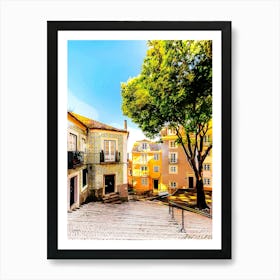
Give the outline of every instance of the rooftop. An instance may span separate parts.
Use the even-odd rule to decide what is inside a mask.
[[[113,127],[103,123],[99,122],[95,120],[90,119],[86,117],[85,117],[73,112],[68,112],[69,116],[70,115],[77,120],[87,127],[87,128],[92,129],[108,130],[110,131],[123,132],[127,133],[128,131],[124,129],[121,129]]]
[[[132,151],[135,152],[143,151],[142,150],[142,143],[147,143],[148,147],[148,149],[146,150],[153,151],[160,151],[161,149],[161,145],[158,143],[152,142],[148,140],[140,140],[142,141],[137,141],[134,143]]]

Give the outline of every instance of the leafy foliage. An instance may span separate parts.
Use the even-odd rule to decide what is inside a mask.
[[[197,181],[202,181],[202,163],[212,147],[212,144],[205,150],[203,146],[203,139],[209,129],[209,123],[212,117],[212,41],[176,40],[170,40],[164,41],[154,40],[148,42],[148,50],[142,66],[142,71],[138,76],[131,79],[121,85],[122,97],[123,102],[122,107],[123,113],[132,119],[143,131],[149,137],[153,137],[160,134],[160,132],[164,126],[174,127],[177,131],[178,141],[183,147],[188,160],[194,171]]]

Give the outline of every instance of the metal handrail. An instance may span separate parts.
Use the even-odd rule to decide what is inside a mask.
[[[199,214],[205,216],[209,218],[212,218],[211,210],[210,208],[210,213],[207,213],[200,210],[195,209],[191,207],[186,206],[184,205],[185,206],[176,203],[172,201],[169,201],[168,203],[173,205],[173,207],[178,207],[176,208],[184,209],[186,211],[195,212],[193,213]]]
[[[180,230],[180,232],[186,232],[184,225],[184,213],[185,209],[184,209],[175,203],[169,201],[169,214],[171,214],[172,219],[175,219],[174,214],[174,208],[177,208],[182,210],[181,215],[181,226],[182,226]]]
[[[175,219],[174,214],[174,208],[181,209],[181,226],[180,232],[186,232],[185,227],[184,215],[184,211],[190,211],[198,214],[202,214],[202,212],[200,211],[198,211],[190,207],[185,206],[177,204],[177,203],[170,201],[168,202],[169,210],[169,214],[171,215],[172,219]],[[209,218],[212,218],[212,216],[211,214],[207,214],[203,212],[203,215]]]

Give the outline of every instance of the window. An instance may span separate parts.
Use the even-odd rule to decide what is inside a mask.
[[[176,182],[170,182],[170,187],[172,188],[176,188],[177,184]]]
[[[77,135],[73,134],[74,133],[69,133],[68,146],[68,150],[71,151],[77,151]]]
[[[147,143],[142,143],[142,148],[143,150],[147,150]]]
[[[204,138],[204,142],[206,143],[210,143],[211,142],[210,135],[205,135]]]
[[[211,181],[209,178],[204,178],[204,185],[210,185]]]
[[[169,128],[168,131],[168,135],[176,135],[176,129],[174,128]]]
[[[86,142],[85,138],[82,138],[81,141],[81,145],[80,143],[81,149],[82,152],[86,152]]]
[[[87,184],[87,174],[88,170],[87,169],[83,169],[83,176],[82,185],[84,188]]]
[[[178,146],[175,140],[170,140],[169,143],[169,148],[177,148]]]
[[[148,178],[142,178],[141,181],[142,186],[148,186]]]
[[[147,163],[147,154],[142,154],[141,157],[141,162],[143,163]]]
[[[141,166],[140,168],[141,172],[140,176],[147,176],[148,174],[148,167],[146,166]]]
[[[104,156],[105,162],[115,161],[116,157],[115,158],[116,154],[116,141],[114,140],[104,140]]]
[[[147,171],[147,166],[141,166],[141,171]]]
[[[177,173],[177,166],[170,165],[169,168],[169,173],[173,174]]]
[[[177,153],[169,153],[169,157],[170,163],[177,163]]]
[[[154,172],[159,172],[159,166],[154,166]]]
[[[154,160],[159,160],[159,154],[154,154]]]
[[[210,164],[204,164],[204,170],[206,171],[210,171]]]

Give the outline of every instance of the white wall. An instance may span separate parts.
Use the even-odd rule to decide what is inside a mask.
[[[0,279],[172,279],[280,279],[279,260],[279,150],[279,18],[280,5],[278,1],[156,1],[69,1],[12,1],[2,0],[0,4],[1,74],[1,177],[0,209],[1,213]],[[46,196],[47,190],[46,151],[46,58],[46,20],[231,20],[233,27],[233,80],[233,120],[232,124],[233,136],[232,198],[233,202],[233,259],[225,261],[209,260],[192,260],[168,261],[158,260],[94,261],[72,260],[52,261],[46,260],[46,241],[47,237],[46,220],[47,215]],[[33,155],[22,158],[21,154],[23,147]]]

